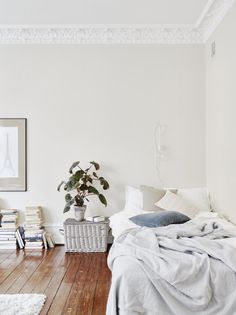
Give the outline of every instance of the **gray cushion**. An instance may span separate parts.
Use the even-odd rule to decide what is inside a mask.
[[[172,224],[179,224],[184,223],[190,220],[191,219],[187,216],[181,213],[174,211],[161,211],[157,213],[151,213],[138,215],[130,218],[131,221],[136,224],[140,226],[151,227],[157,227],[166,226]]]

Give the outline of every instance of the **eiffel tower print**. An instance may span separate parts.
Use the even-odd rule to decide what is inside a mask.
[[[0,169],[0,177],[15,177],[15,172],[12,161],[11,160],[10,152],[9,147],[9,136],[7,132],[6,134],[6,147],[4,161],[2,167]]]

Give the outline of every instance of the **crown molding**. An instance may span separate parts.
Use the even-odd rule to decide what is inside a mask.
[[[184,44],[201,43],[202,41],[202,36],[199,32],[192,29],[192,27],[179,27],[149,26],[131,26],[127,25],[119,26],[89,26],[32,26],[0,27],[0,44],[179,44],[186,43]]]
[[[214,31],[223,19],[236,0],[209,0],[200,17],[195,25],[106,25],[19,25],[4,25],[0,26],[0,44],[201,44],[205,42]]]
[[[198,31],[202,33],[203,35],[203,42],[206,42],[210,36],[211,36],[218,26],[222,21],[228,12],[232,7],[235,4],[236,0],[214,0],[216,1],[212,1],[212,3],[209,9],[205,14],[203,19],[198,27]]]

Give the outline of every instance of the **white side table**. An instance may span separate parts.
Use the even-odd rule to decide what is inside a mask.
[[[108,238],[109,224],[109,220],[107,219],[104,221],[100,222],[78,221],[74,219],[67,219],[63,224],[64,228],[65,246],[67,252],[106,252],[107,248]]]

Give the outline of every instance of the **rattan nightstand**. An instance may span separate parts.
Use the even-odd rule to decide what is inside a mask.
[[[109,220],[107,219],[104,221],[98,223],[86,221],[78,221],[74,219],[68,219],[63,223],[64,227],[65,244],[66,252],[106,252],[107,248],[108,238],[109,224]]]

